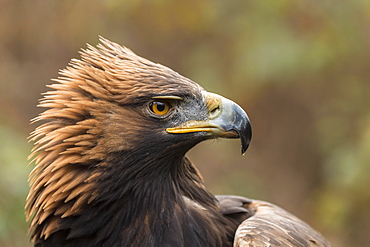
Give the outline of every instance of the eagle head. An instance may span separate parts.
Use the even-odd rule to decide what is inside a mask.
[[[115,220],[111,216],[125,208],[138,219],[144,210],[142,222],[150,221],[144,207],[155,203],[149,200],[157,192],[160,203],[159,208],[165,204],[165,198],[175,198],[177,193],[192,199],[199,198],[199,203],[212,204],[211,199],[201,199],[207,197],[195,191],[204,189],[199,174],[185,157],[186,152],[201,141],[214,138],[241,138],[242,154],[247,150],[251,137],[251,128],[247,115],[239,105],[223,97],[206,91],[196,83],[161,65],[140,57],[128,49],[102,38],[97,48],[90,46],[81,52],[81,59],[72,59],[68,67],[60,72],[60,76],[41,100],[39,106],[47,109],[32,121],[42,123],[29,137],[36,144],[31,155],[36,165],[30,176],[30,190],[27,200],[26,210],[28,218],[33,218],[30,227],[33,240],[41,239],[46,240],[61,232],[66,239],[76,239],[96,234],[94,242],[99,243],[110,236],[120,236],[129,225],[127,214]],[[112,224],[123,225],[121,230],[108,229],[99,232],[103,225]],[[100,223],[95,223],[98,214]],[[149,189],[150,185],[159,187]]]

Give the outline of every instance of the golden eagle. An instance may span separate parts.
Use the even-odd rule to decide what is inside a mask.
[[[251,127],[247,115],[240,106],[228,99],[206,91],[197,84],[166,67],[138,56],[130,50],[117,44],[102,38],[97,48],[90,46],[81,52],[81,59],[72,59],[68,67],[61,71],[56,83],[49,86],[52,90],[44,94],[39,106],[47,109],[32,121],[42,123],[29,137],[36,144],[31,155],[36,165],[30,176],[30,189],[26,205],[27,218],[31,219],[30,230],[31,239],[35,246],[107,246],[139,246],[143,247],[180,246],[198,247],[237,246],[329,246],[328,242],[307,224],[280,208],[269,203],[236,196],[214,196],[205,187],[198,171],[185,155],[197,143],[214,138],[241,138],[242,154],[248,147],[251,137]]]

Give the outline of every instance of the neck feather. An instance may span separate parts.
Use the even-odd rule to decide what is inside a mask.
[[[59,220],[58,224],[63,231],[56,231],[49,241],[58,241],[58,234],[64,239],[66,234],[68,239],[74,243],[90,237],[90,246],[105,244],[109,246],[115,246],[118,242],[122,246],[178,246],[182,245],[203,246],[208,242],[217,247],[223,240],[223,227],[217,207],[214,196],[205,189],[201,178],[197,170],[186,157],[166,157],[154,159],[141,155],[141,161],[130,160],[130,155],[124,155],[116,155],[105,164],[97,165],[93,172],[92,179],[86,180],[94,185],[95,199],[82,206],[81,210],[77,210],[77,214]],[[201,241],[196,243],[192,242],[202,229],[204,232]],[[204,224],[203,228],[196,229],[192,226]],[[199,208],[208,209],[201,213],[197,212]],[[217,225],[213,232],[209,229],[212,225]],[[156,160],[155,164],[149,161]]]

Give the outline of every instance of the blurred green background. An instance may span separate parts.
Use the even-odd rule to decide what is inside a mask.
[[[370,241],[370,12],[370,0],[302,0],[298,1],[280,0],[207,0],[163,0],[131,1],[103,0],[54,1],[0,0],[0,236],[0,246],[29,246],[23,208],[28,189],[27,176],[33,165],[28,166],[27,156],[32,148],[25,138],[35,127],[28,122],[42,110],[36,107],[40,93],[46,91],[51,78],[57,78],[58,70],[65,67],[70,59],[79,56],[78,51],[89,43],[94,45],[98,44],[98,35],[127,46],[140,55],[168,66],[197,82],[207,89],[232,99],[240,104],[250,114],[253,130],[253,140],[246,156],[240,156],[239,142],[234,140],[219,140],[202,143],[189,153],[190,157],[203,173],[208,189],[217,194],[237,194],[270,201],[287,209],[305,220],[325,235],[336,246],[367,246]]]

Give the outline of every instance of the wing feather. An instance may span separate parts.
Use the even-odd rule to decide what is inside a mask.
[[[235,234],[234,247],[259,246],[259,247],[268,246],[290,246],[295,247],[299,246],[306,247],[313,247],[315,246],[326,247],[330,246],[329,242],[323,238],[321,234],[319,233],[306,223],[283,209],[273,204],[262,201],[254,201],[247,206],[255,211],[255,214],[241,223],[238,228]]]
[[[217,196],[221,213],[227,218],[238,225],[234,237],[234,247],[284,247],[329,247],[330,243],[319,233],[306,223],[290,213],[275,205],[267,202],[249,199],[244,197],[234,196]]]

